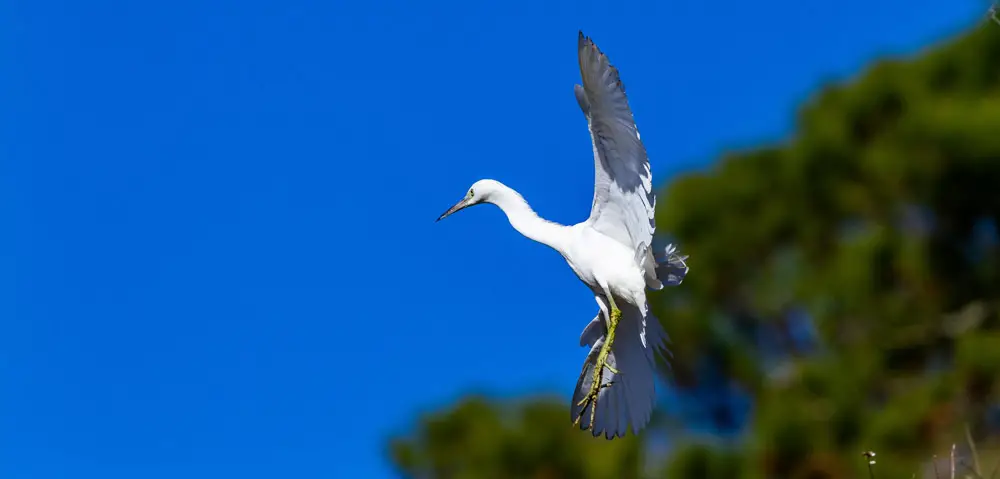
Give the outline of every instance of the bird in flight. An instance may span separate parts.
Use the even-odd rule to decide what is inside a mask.
[[[578,277],[594,294],[599,310],[581,334],[580,344],[590,348],[574,392],[570,410],[572,422],[596,436],[604,435],[608,439],[624,436],[630,426],[636,435],[649,422],[655,400],[654,378],[657,365],[656,356],[668,359],[667,335],[648,307],[646,291],[679,285],[687,274],[686,256],[680,256],[673,244],[656,253],[653,248],[655,194],[652,186],[649,162],[616,68],[592,41],[580,32],[578,38],[578,59],[583,85],[575,85],[575,97],[587,121],[593,145],[595,169],[595,186],[591,213],[587,220],[571,226],[560,225],[540,218],[518,192],[497,181],[486,178],[475,182],[462,199],[442,214],[437,221],[470,206],[489,202],[503,210],[514,229],[530,239],[549,246],[561,254]]]

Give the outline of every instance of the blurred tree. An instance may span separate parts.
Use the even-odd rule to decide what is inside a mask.
[[[483,398],[473,397],[464,400],[448,412],[423,418],[417,437],[408,440],[396,439],[390,445],[391,456],[398,469],[411,478],[488,479],[530,478],[535,479],[577,478],[612,479],[638,476],[642,468],[642,450],[640,442],[633,437],[603,443],[567,425],[569,414],[564,401],[540,399],[506,406],[494,404]]]
[[[402,473],[413,478],[595,478],[600,477],[851,478],[868,476],[862,450],[878,451],[879,477],[908,477],[946,444],[959,440],[965,423],[982,446],[1000,439],[1000,79],[1000,27],[988,24],[917,58],[881,60],[853,83],[828,87],[800,110],[797,135],[783,144],[725,156],[709,171],[680,176],[666,189],[657,218],[658,229],[676,235],[693,269],[682,287],[653,295],[653,307],[674,340],[673,388],[685,403],[707,405],[707,415],[684,409],[662,411],[669,416],[639,437],[618,441],[595,440],[569,426],[565,402],[542,401],[500,406],[474,398],[424,420],[413,437],[393,440],[392,459]],[[736,441],[706,441],[672,449],[669,458],[652,454],[652,439],[672,425],[691,430],[706,420],[713,430],[739,429]],[[739,409],[741,395],[751,398],[749,415]]]

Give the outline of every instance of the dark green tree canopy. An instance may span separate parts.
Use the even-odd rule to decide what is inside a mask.
[[[851,83],[828,87],[800,109],[796,134],[784,143],[724,156],[710,170],[677,177],[660,195],[657,228],[676,236],[692,269],[683,286],[653,295],[654,310],[673,339],[672,387],[684,398],[710,407],[709,425],[739,430],[737,439],[694,441],[665,453],[660,438],[677,438],[697,422],[688,411],[668,411],[643,435],[610,442],[598,441],[570,427],[564,402],[541,400],[499,405],[475,397],[421,421],[412,436],[393,439],[391,458],[405,477],[464,478],[737,477],[868,477],[861,451],[878,450],[880,477],[910,477],[933,452],[958,439],[965,424],[980,444],[991,444],[1000,433],[1000,88],[1000,28],[990,23],[914,59],[883,59]],[[740,395],[752,401],[748,416],[733,410]]]

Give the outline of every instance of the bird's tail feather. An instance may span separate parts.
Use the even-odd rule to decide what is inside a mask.
[[[668,339],[658,320],[650,313],[644,317],[638,308],[625,302],[607,364],[622,374],[615,374],[605,368],[601,384],[613,384],[599,392],[593,430],[595,436],[605,435],[608,439],[624,436],[630,427],[635,435],[648,423],[655,401],[655,391],[654,380],[658,355],[665,360],[669,353],[666,347]],[[588,404],[585,408],[578,405],[590,390],[598,354],[605,341],[607,329],[603,316],[599,313],[581,333],[581,343],[591,347],[573,396],[570,419],[574,420],[582,413],[580,424],[583,429],[589,428],[592,404]]]

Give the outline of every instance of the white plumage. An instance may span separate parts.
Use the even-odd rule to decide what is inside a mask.
[[[630,426],[635,434],[648,423],[655,401],[654,379],[658,355],[666,359],[668,337],[658,321],[648,310],[646,288],[657,290],[666,285],[679,285],[689,269],[671,244],[656,258],[653,248],[655,196],[652,188],[650,166],[617,71],[602,52],[581,31],[578,42],[578,55],[583,85],[575,87],[576,99],[587,120],[593,144],[595,168],[595,188],[591,215],[586,221],[572,226],[559,225],[540,218],[516,191],[494,180],[477,180],[463,199],[440,216],[438,220],[466,207],[490,202],[501,208],[514,228],[526,237],[549,246],[561,254],[575,273],[594,293],[600,311],[581,333],[580,344],[590,348],[573,396],[571,418],[596,436],[611,438],[624,435]]]

